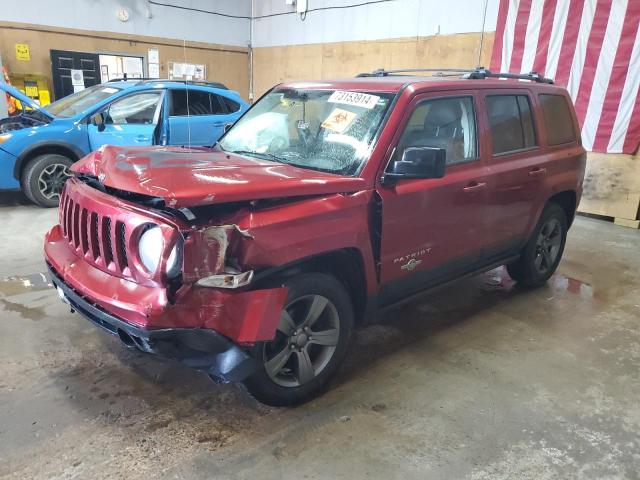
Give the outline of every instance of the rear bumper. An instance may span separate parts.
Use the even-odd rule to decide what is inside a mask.
[[[132,325],[103,310],[85,298],[64,282],[55,270],[49,266],[52,281],[58,292],[64,295],[63,299],[76,311],[97,326],[111,334],[117,336],[129,347],[179,361],[193,368],[203,370],[220,381],[227,382],[240,382],[254,372],[257,364],[245,351],[223,336],[212,330],[196,328],[172,328],[148,329]]]

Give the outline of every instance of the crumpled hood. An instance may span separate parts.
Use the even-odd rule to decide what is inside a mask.
[[[231,154],[216,149],[202,148],[158,147],[125,147],[105,146],[85,157],[73,165],[72,169],[75,173],[95,176],[106,186],[130,192],[163,198],[167,206],[176,208],[199,206],[231,202],[272,198],[354,192],[366,188],[364,179],[357,177],[348,177],[315,171],[259,159]]]

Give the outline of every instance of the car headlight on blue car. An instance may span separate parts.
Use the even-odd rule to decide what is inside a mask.
[[[161,228],[157,226],[149,226],[141,236],[138,245],[138,252],[140,260],[149,273],[155,274],[160,262],[165,247]],[[166,264],[166,274],[168,278],[174,278],[179,274],[182,261],[182,237],[180,237],[171,251]]]

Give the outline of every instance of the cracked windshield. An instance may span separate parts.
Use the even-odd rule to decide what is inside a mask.
[[[312,169],[346,175],[356,175],[369,156],[371,145],[393,98],[392,94],[374,94],[333,90],[288,89],[271,92],[262,99],[245,115],[237,123],[220,142],[220,147],[226,151]]]

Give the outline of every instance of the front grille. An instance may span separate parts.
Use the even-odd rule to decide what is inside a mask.
[[[61,223],[63,234],[73,249],[91,263],[107,270],[122,274],[129,268],[128,257],[126,247],[127,232],[125,222],[115,221],[115,228],[113,228],[111,218],[83,207],[65,194],[62,199],[61,212]]]

